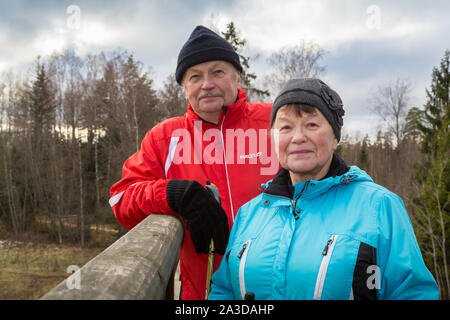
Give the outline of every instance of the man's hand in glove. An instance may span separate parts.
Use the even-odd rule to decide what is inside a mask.
[[[214,197],[213,194],[196,181],[192,180],[185,180],[173,179],[168,182],[166,189],[168,203],[172,210],[178,213],[182,218],[187,220],[187,224],[190,231],[192,240],[196,250],[199,253],[208,253],[211,239],[214,239],[215,252],[224,255],[228,241],[229,233],[228,219],[226,213]]]

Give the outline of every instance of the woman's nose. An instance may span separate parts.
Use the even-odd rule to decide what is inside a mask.
[[[299,143],[305,142],[307,139],[307,138],[304,131],[303,131],[302,127],[299,127],[295,129],[294,134],[292,138],[292,142]]]

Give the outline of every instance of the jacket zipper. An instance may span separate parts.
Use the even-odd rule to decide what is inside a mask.
[[[307,187],[309,183],[309,181],[307,181],[304,186],[302,190],[295,199],[291,200],[293,207],[293,213],[295,220],[298,220],[299,218],[298,214],[296,212],[296,205],[297,201],[304,192],[305,192]]]
[[[297,201],[300,197],[306,190],[307,186],[309,185],[309,181],[307,181],[302,190],[299,194],[295,199],[291,199],[291,198],[279,195],[274,195],[269,193],[265,193],[273,197],[275,197],[287,199],[290,201],[293,207],[293,213],[295,220],[298,220],[299,218],[298,214],[296,212],[296,205]]]
[[[244,276],[245,266],[249,245],[250,247],[251,240],[247,240],[243,245],[237,256],[240,260],[239,267],[239,281],[240,291],[242,298],[243,299],[244,299],[246,291],[245,286],[245,281]]]
[[[319,300],[321,299],[324,284],[326,276],[327,270],[330,260],[338,235],[332,235],[330,239],[327,242],[322,252],[323,257],[322,260],[319,270],[318,276],[316,282],[315,290],[314,295],[314,299]]]
[[[225,143],[223,135],[223,126],[226,115],[226,109],[222,112],[224,112],[221,124],[220,129],[222,144],[224,160],[225,170],[227,182],[228,191],[230,203],[231,213],[232,219],[233,224],[235,219],[233,206],[231,192],[229,179],[227,167],[225,148]]]

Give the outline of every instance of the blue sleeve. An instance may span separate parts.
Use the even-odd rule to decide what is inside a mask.
[[[425,264],[415,236],[411,222],[401,199],[393,193],[387,193],[381,201],[378,213],[379,221],[379,240],[377,254],[378,265],[381,269],[380,273],[381,279],[378,295],[379,299],[414,300],[422,299],[425,300],[433,300],[439,298],[439,289],[432,275]]]
[[[209,295],[208,300],[237,300],[233,293],[230,277],[229,267],[228,262],[227,256],[232,248],[236,238],[237,231],[239,228],[239,224],[242,210],[242,206],[238,212],[235,219],[230,235],[228,245],[225,254],[217,271],[213,274],[211,287],[211,291]]]

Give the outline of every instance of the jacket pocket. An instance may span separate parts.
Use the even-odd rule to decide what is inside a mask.
[[[319,270],[316,282],[314,294],[314,300],[320,300],[322,295],[324,285],[328,268],[330,261],[336,242],[338,235],[332,235],[330,239],[327,242],[322,252],[322,259]]]
[[[245,276],[244,278],[245,271],[245,267],[247,256],[248,251],[251,243],[251,240],[247,240],[243,245],[237,256],[240,260],[239,265],[239,286],[242,299],[244,299],[246,291],[245,284]]]
[[[352,286],[354,282],[355,266],[357,262],[359,249],[362,242],[352,235],[341,233],[332,233],[323,245],[321,253],[321,263],[316,278],[313,299],[320,300],[344,300],[357,298],[357,293]]]

